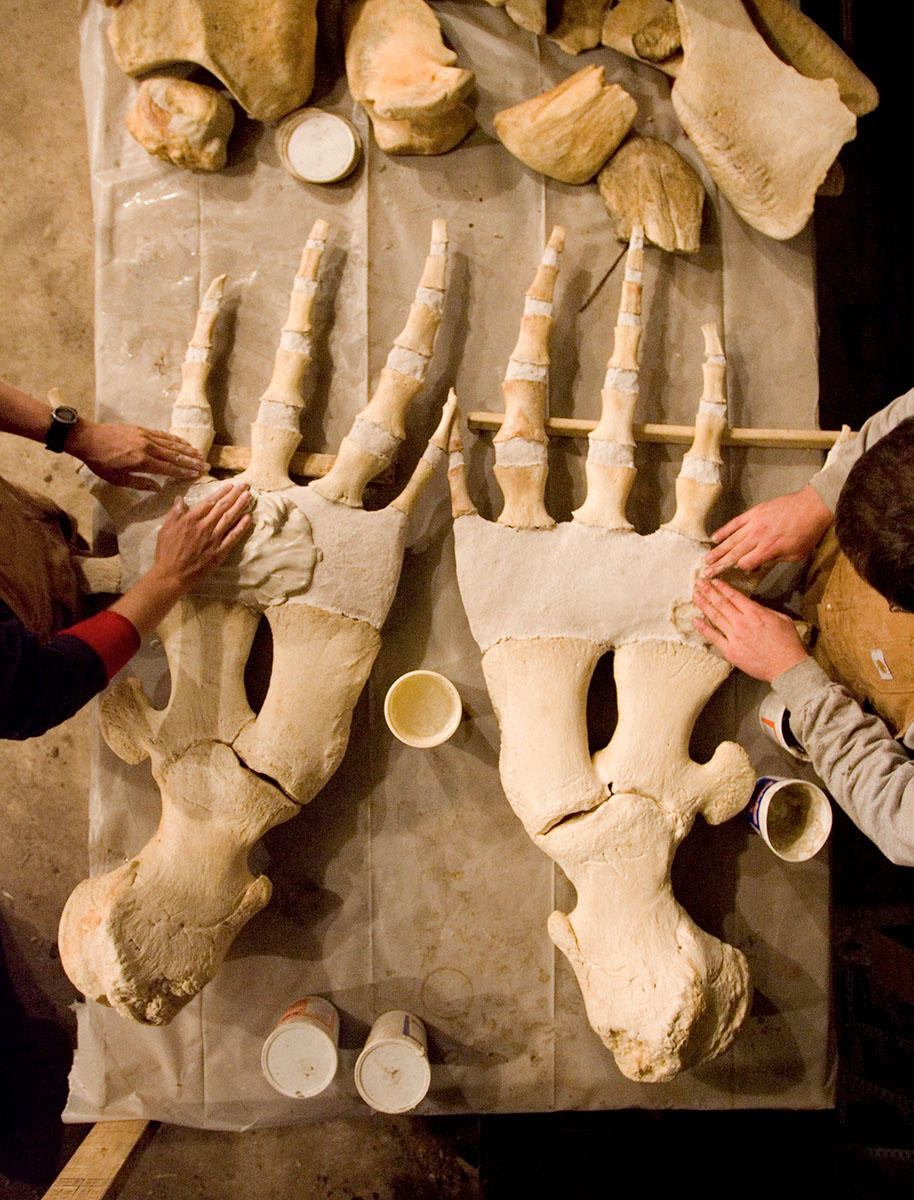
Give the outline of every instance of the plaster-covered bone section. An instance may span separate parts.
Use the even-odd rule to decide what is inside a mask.
[[[632,419],[637,392],[637,353],[640,334],[642,232],[636,228],[629,252],[614,348],[603,393],[604,414],[590,441],[587,499],[568,524],[545,525],[532,509],[529,520],[509,525],[485,521],[471,504],[460,437],[452,436],[449,469],[459,585],[501,732],[499,772],[508,799],[533,840],[560,865],[578,892],[574,911],[551,914],[548,931],[575,971],[591,1024],[628,1078],[659,1082],[717,1055],[731,1043],[746,1013],[751,989],[743,953],[699,929],[673,896],[669,875],[675,852],[699,812],[712,824],[726,820],[744,808],[754,783],[754,770],[741,747],[725,741],[705,765],[689,758],[689,739],[700,710],[731,669],[695,632],[691,623],[691,592],[709,542],[703,525],[719,484],[723,365],[715,332],[706,331],[706,377],[694,441],[681,472],[676,514],[666,526],[643,538],[625,520],[625,500],[634,473]],[[586,711],[589,685],[597,662],[613,650],[619,719],[611,741],[593,756],[588,749]],[[523,491],[516,477],[498,475],[503,491]],[[505,425],[519,418],[509,399]]]
[[[159,630],[168,661],[172,689],[164,710],[153,709],[137,679],[117,679],[101,700],[102,733],[113,751],[130,764],[148,758],[163,801],[160,826],[147,845],[115,871],[79,884],[65,907],[60,926],[60,957],[70,979],[84,994],[144,1023],[164,1024],[213,977],[238,930],[270,900],[270,881],[248,871],[248,852],[264,831],[291,817],[320,790],[339,764],[348,743],[351,716],[380,646],[380,631],[396,590],[410,511],[446,451],[455,402],[450,399],[427,449],[401,494],[385,508],[370,513],[342,498],[292,483],[287,467],[300,438],[301,388],[311,354],[313,309],[328,226],[318,221],[303,252],[271,378],[252,429],[252,463],[243,476],[252,490],[253,530],[225,564],[171,612]],[[214,433],[205,390],[210,364],[213,325],[224,282],[220,278],[205,295],[185,362],[183,386],[173,410],[173,428],[208,451]],[[130,578],[143,569],[154,549],[156,528],[177,489],[132,504],[102,484],[97,490],[114,513]],[[437,221],[419,295],[430,300],[435,319],[419,314],[418,352],[430,357],[444,296],[446,228]],[[247,660],[262,616],[272,632],[273,656],[268,688],[259,713],[251,710],[243,683]],[[422,384],[413,378],[384,413],[394,429]],[[342,471],[348,497],[385,465],[376,457],[370,470]],[[191,500],[219,484],[206,477],[185,492]]]

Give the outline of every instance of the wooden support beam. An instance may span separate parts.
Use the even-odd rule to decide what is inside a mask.
[[[748,428],[733,428],[726,431],[720,441],[725,445],[749,447],[818,450],[829,450],[840,435],[840,431],[826,430],[815,430]],[[632,429],[636,441],[669,444],[676,443],[691,444],[695,427],[658,424],[635,424]],[[546,431],[551,435],[584,439],[597,425],[596,420],[573,418],[546,418]],[[484,411],[468,412],[467,418],[470,429],[497,430],[503,422],[504,414]]]
[[[222,470],[239,472],[245,470],[251,463],[251,447],[213,443],[207,459],[212,467]],[[300,478],[316,478],[328,474],[335,461],[335,455],[309,452],[298,452],[293,455],[289,468],[290,475]],[[392,468],[388,468],[369,482],[374,483],[392,483],[394,476]]]
[[[104,1200],[119,1174],[150,1124],[147,1120],[100,1121],[93,1126],[44,1196],[42,1200]]]

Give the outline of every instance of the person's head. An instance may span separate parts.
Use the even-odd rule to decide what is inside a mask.
[[[903,421],[862,455],[853,466],[838,499],[835,516],[835,531],[839,544],[859,575],[893,605],[914,613],[914,421],[913,417]]]

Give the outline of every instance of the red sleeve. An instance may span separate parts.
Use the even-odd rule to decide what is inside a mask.
[[[98,654],[104,665],[108,681],[124,666],[138,649],[141,643],[141,639],[134,625],[121,614],[106,609],[97,614],[70,627],[59,631],[60,633],[75,636],[87,644]]]

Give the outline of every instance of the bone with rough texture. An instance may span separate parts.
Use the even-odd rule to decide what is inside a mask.
[[[125,0],[113,12],[107,35],[120,68],[134,77],[174,64],[188,62],[203,66],[220,80],[252,118],[272,122],[303,105],[312,92],[317,31],[316,0]]]
[[[161,825],[147,844],[116,870],[80,883],[67,902],[60,925],[60,954],[67,975],[84,994],[144,1023],[164,1024],[213,977],[238,930],[270,900],[270,882],[248,871],[248,851],[266,830],[291,817],[318,792],[339,764],[348,742],[351,714],[380,646],[380,631],[397,586],[409,513],[435,466],[445,456],[454,404],[452,400],[404,492],[387,507],[370,513],[291,482],[285,469],[300,436],[301,382],[311,354],[310,339],[319,262],[329,229],[318,221],[303,252],[271,379],[254,421],[252,462],[245,475],[253,497],[253,531],[221,567],[173,609],[159,629],[168,662],[172,688],[164,710],[153,709],[136,679],[120,679],[103,695],[102,733],[117,755],[135,765],[148,757],[162,796]],[[206,293],[188,353],[181,393],[173,410],[173,428],[205,450],[213,438],[205,388],[220,279]],[[173,489],[117,511],[122,555],[132,578],[143,569],[152,554],[157,526],[175,493]],[[268,688],[259,713],[250,710],[243,674],[262,613],[272,632],[273,658]],[[425,286],[437,283],[436,307],[443,297],[445,228],[437,221]],[[206,477],[185,492],[190,500],[219,485]]]
[[[747,1011],[751,991],[744,955],[699,929],[675,899],[669,879],[673,856],[699,812],[711,823],[723,822],[745,806],[754,784],[754,770],[740,746],[723,742],[707,764],[691,761],[688,742],[696,717],[731,668],[694,632],[690,596],[708,544],[702,524],[717,487],[723,369],[714,332],[705,331],[710,352],[696,438],[679,478],[702,488],[683,487],[672,522],[644,538],[632,531],[623,513],[633,471],[631,418],[636,398],[642,250],[637,230],[631,244],[601,422],[589,443],[587,499],[567,525],[546,524],[536,514],[511,528],[482,519],[469,497],[459,435],[452,433],[449,469],[459,585],[501,732],[499,771],[507,797],[533,840],[559,864],[578,892],[572,913],[553,912],[547,929],[577,974],[590,1022],[626,1076],[643,1082],[671,1080],[681,1069],[707,1061],[728,1048]],[[619,718],[610,743],[592,756],[588,748],[586,711],[589,683],[599,658],[613,649]]]
[[[666,25],[675,14],[673,0],[621,0],[607,10],[604,15],[601,37],[601,43],[639,61],[645,61],[634,47],[634,39],[642,30],[656,22]],[[651,65],[671,75],[677,74],[682,61],[681,52],[675,52],[663,60],[651,61]]]
[[[801,231],[812,213],[816,192],[841,146],[855,135],[856,119],[839,98],[837,83],[830,79],[814,80],[805,78],[779,60],[766,45],[739,0],[676,0],[684,50],[683,64],[672,89],[672,106],[713,178],[741,217],[760,232],[777,239],[787,239]]]
[[[580,184],[592,179],[626,135],[637,113],[636,101],[621,86],[604,82],[604,67],[591,65],[575,73],[547,92],[497,113],[494,122],[499,137],[509,151],[532,169],[567,183]]]
[[[423,0],[357,0],[345,9],[346,71],[351,95],[363,105],[371,120],[376,141],[381,149],[396,154],[438,154],[448,151],[465,137],[476,121],[465,100],[474,83],[473,73],[456,66],[457,55],[445,46],[435,14]]]
[[[628,241],[635,224],[643,225],[645,239],[667,251],[694,253],[699,250],[705,189],[698,175],[673,147],[659,139],[636,136],[625,143],[599,173],[597,183],[611,220],[614,236],[621,241]]]
[[[234,124],[234,112],[229,101],[214,89],[185,80],[162,76],[144,80],[140,86],[135,103],[126,115],[125,124],[131,135],[151,154],[184,168],[203,171],[218,171],[225,165],[228,140]]]
[[[560,46],[566,53],[575,54],[595,47],[600,44],[604,10],[607,8],[608,0],[564,0],[561,6],[561,18],[557,26],[549,35],[550,39]]]

